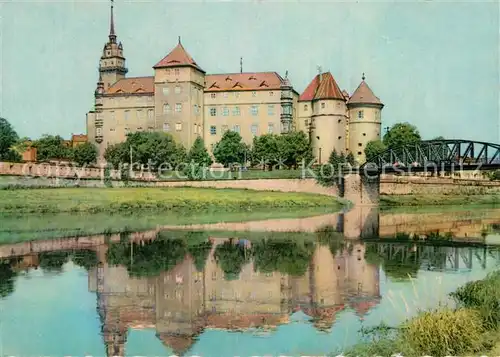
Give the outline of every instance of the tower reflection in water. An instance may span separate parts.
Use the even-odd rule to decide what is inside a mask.
[[[211,238],[206,242],[202,242],[194,249],[190,249],[181,259],[163,258],[159,255],[147,257],[147,252],[162,249],[154,246],[158,241],[144,242],[136,244],[123,243],[99,246],[97,250],[99,265],[89,270],[89,289],[98,295],[98,312],[101,319],[103,336],[108,356],[124,356],[128,329],[154,328],[159,339],[177,355],[184,355],[195,342],[204,329],[248,330],[257,328],[266,330],[289,322],[291,314],[300,310],[311,318],[313,324],[319,331],[328,331],[335,322],[336,314],[347,308],[354,309],[361,318],[380,301],[379,280],[379,266],[365,262],[365,245],[359,242],[346,242],[325,238],[322,243],[282,241],[265,241],[252,244],[244,239]],[[171,241],[167,249],[175,249],[175,243]],[[166,263],[167,269],[156,270]]]

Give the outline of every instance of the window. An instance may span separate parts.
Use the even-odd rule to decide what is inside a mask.
[[[142,110],[138,110],[137,113],[137,119],[142,120],[144,119],[144,111]]]
[[[163,90],[163,95],[167,96],[168,94],[169,96],[169,89],[168,87],[164,87]]]
[[[174,72],[177,77],[180,73],[180,70],[178,69],[174,69]]]
[[[362,155],[362,152],[360,151],[357,152],[358,155]]]
[[[198,125],[196,124],[194,124],[193,128],[195,129],[193,131],[196,135],[198,132]]]
[[[210,126],[210,134],[212,135],[216,135],[216,126]]]
[[[163,126],[163,131],[166,132],[170,131],[170,124],[168,123],[164,123]]]
[[[176,103],[175,106],[175,112],[179,113],[180,112],[182,111],[182,103]]]
[[[361,147],[362,147],[362,143],[358,143],[358,146]]]
[[[224,98],[227,98],[228,97],[228,93],[226,92],[224,92],[223,95]]]
[[[98,127],[100,128],[96,128],[96,136],[102,136],[102,128]]]
[[[274,132],[274,125],[273,123],[269,123],[268,126],[268,133],[271,134]]]
[[[124,113],[124,117],[127,122],[130,118],[130,111],[128,110],[127,109]]]
[[[307,119],[305,119],[304,122],[305,127],[307,128],[309,124]]]
[[[115,132],[115,128],[110,128],[110,132]],[[100,129],[99,127],[98,129]]]
[[[234,95],[237,99],[240,95],[240,93],[239,92],[235,92]]]
[[[363,136],[366,136],[366,133],[363,133]]]
[[[148,119],[151,120],[153,119],[153,112],[154,114],[153,110],[148,110]]]
[[[338,136],[338,140],[340,140],[342,137],[343,136]]]
[[[175,85],[175,94],[180,94],[181,92],[181,87],[177,85],[176,87]]]
[[[269,94],[270,96],[274,96],[274,92],[270,91]]]
[[[275,109],[274,105],[268,105],[268,115],[271,116],[275,114]]]
[[[171,111],[170,106],[168,103],[165,103],[163,106],[163,113],[166,114],[170,114]]]
[[[138,127],[137,129],[138,131],[142,131],[144,129],[142,127]]]
[[[217,115],[217,111],[216,108],[210,108],[210,114],[211,116],[215,116]]]
[[[323,103],[325,102],[321,103],[321,108],[324,109],[325,107],[325,103]]]
[[[338,123],[341,123],[342,119],[338,119]]]
[[[223,107],[222,114],[224,116],[228,116],[229,114],[229,108],[227,107]]]
[[[178,122],[177,122],[175,127],[176,129],[176,131],[181,131],[182,129],[182,123]]]
[[[214,99],[216,98],[216,93],[211,93],[211,98]]]
[[[364,114],[363,110],[359,110],[361,111],[358,111],[358,119],[362,119],[364,118]]]
[[[308,105],[304,105],[304,111],[308,111]]]
[[[258,114],[258,107],[255,105],[254,104],[251,108],[251,115],[253,116],[257,116]]]
[[[228,130],[228,125],[223,125],[222,128],[222,133],[224,133],[228,131],[229,129]]]
[[[252,93],[252,97],[256,97],[256,93],[257,95],[256,91],[253,91]]]
[[[115,118],[115,113],[116,112],[112,111],[110,113],[111,120],[113,120],[114,122]]]
[[[233,108],[233,116],[239,116],[240,114],[240,108],[237,106]]]
[[[258,131],[258,125],[254,124],[251,127],[251,129],[252,135],[256,136]]]
[[[240,126],[238,125],[234,125],[233,127],[233,131],[239,133],[240,133]]]
[[[127,134],[130,130],[128,127],[125,127],[124,129]]]

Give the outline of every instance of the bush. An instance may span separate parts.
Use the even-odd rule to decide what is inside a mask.
[[[445,308],[434,311],[427,311],[420,314],[406,323],[402,332],[405,341],[417,355],[446,356],[454,356],[477,352],[483,348],[483,336],[484,328],[480,314],[475,310],[462,308],[457,310]]]
[[[495,329],[499,327],[500,323],[500,271],[495,271],[497,272],[490,273],[485,279],[466,283],[465,285],[459,288],[450,295],[457,303],[460,307],[476,309],[480,314],[483,320],[484,326],[488,329]]]

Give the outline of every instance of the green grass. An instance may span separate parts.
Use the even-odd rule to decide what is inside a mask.
[[[125,212],[133,212],[140,213],[166,211],[189,212],[196,212],[213,210],[236,211],[248,211],[258,209],[267,209],[286,208],[290,210],[319,207],[328,207],[333,211],[340,209],[341,204],[330,196],[304,193],[263,191],[232,189],[219,189],[178,187],[179,188],[76,188],[40,189],[0,190],[0,213],[42,213],[87,212],[91,213],[104,212],[110,213]]]
[[[452,195],[437,194],[433,195],[380,195],[380,204],[381,208],[384,208],[398,206],[427,206],[460,205],[500,205],[500,194],[478,195]]]
[[[137,212],[130,214],[119,213],[115,214],[101,213],[92,214],[84,213],[36,214],[18,215],[9,214],[0,216],[0,244],[13,243],[24,241],[70,237],[108,233],[133,232],[154,229],[159,225],[209,224],[223,222],[236,222],[286,218],[301,218],[324,214],[333,213],[329,207],[316,207],[291,211],[287,209],[259,210],[240,212],[217,211],[199,212],[194,212],[187,214],[173,212],[155,213],[145,213]]]

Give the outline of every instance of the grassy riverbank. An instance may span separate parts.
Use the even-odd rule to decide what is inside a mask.
[[[196,212],[211,211],[240,212],[266,209],[273,210],[278,208],[291,210],[322,207],[329,207],[332,213],[340,209],[341,204],[330,196],[304,193],[260,191],[235,189],[220,189],[178,187],[180,188],[69,188],[4,190],[0,191],[0,213],[47,213],[80,212],[94,213],[101,212],[111,213],[128,212],[143,213],[148,212]]]
[[[223,210],[184,213],[180,212],[135,212],[130,214],[118,213],[113,214],[103,213],[90,214],[86,213],[31,214],[20,215],[16,214],[10,214],[0,215],[0,244],[13,243],[25,241],[81,236],[108,233],[135,232],[154,229],[159,225],[175,225],[206,224],[225,222],[239,222],[265,220],[269,219],[302,218],[332,213],[331,207],[314,207],[294,210],[286,208],[275,208],[271,210],[257,210],[241,212],[234,212]]]
[[[381,208],[404,206],[430,206],[459,205],[500,205],[500,194],[478,195],[452,195],[436,194],[432,195],[428,194],[429,195],[380,195],[380,204]]]
[[[429,355],[434,356],[471,356],[486,355],[497,356],[500,351],[500,271],[495,271],[484,279],[467,283],[450,294],[456,303],[455,307],[444,306],[435,310],[425,311],[396,327],[390,327],[384,324],[364,331],[367,340],[350,348],[341,354],[347,357],[354,356],[389,356],[397,354],[408,357]],[[340,351],[332,355],[338,355]]]

